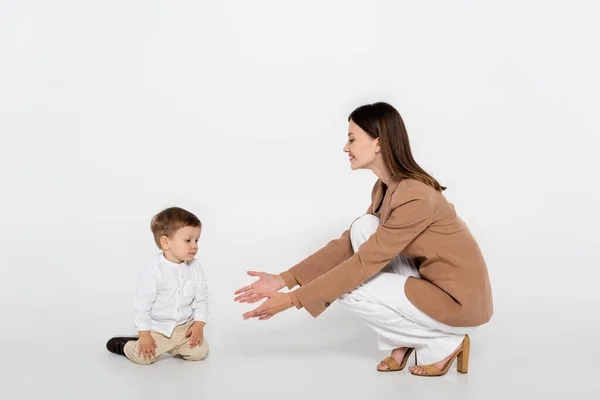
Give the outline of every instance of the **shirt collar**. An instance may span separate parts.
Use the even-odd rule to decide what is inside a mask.
[[[162,252],[158,254],[158,255],[162,263],[168,266],[175,267],[186,266],[188,263],[185,261],[179,264],[172,262],[166,259],[163,253]]]

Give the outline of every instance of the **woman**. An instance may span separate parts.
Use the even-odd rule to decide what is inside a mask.
[[[250,271],[249,275],[258,277],[258,281],[235,292],[235,301],[252,303],[268,298],[260,307],[244,314],[244,319],[253,318],[265,320],[291,307],[304,308],[315,318],[338,299],[378,334],[378,348],[391,350],[391,355],[378,364],[377,369],[385,372],[403,370],[412,351],[416,350],[415,365],[408,368],[412,374],[422,376],[437,376],[445,374],[456,357],[458,372],[467,373],[470,347],[468,332],[489,321],[493,313],[492,296],[487,267],[478,245],[469,230],[442,193],[446,189],[420,167],[413,158],[405,126],[397,110],[385,102],[361,106],[350,114],[348,140],[343,150],[350,156],[351,169],[371,169],[379,178],[372,191],[372,202],[365,215],[359,218],[338,238],[290,269],[278,275]],[[277,292],[286,285],[291,291],[297,284],[301,287],[285,294]]]

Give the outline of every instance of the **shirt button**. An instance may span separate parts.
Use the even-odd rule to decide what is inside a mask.
[[[331,306],[330,305],[330,302],[326,302],[325,305],[327,307]]]

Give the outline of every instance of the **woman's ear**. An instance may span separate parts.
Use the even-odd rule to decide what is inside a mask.
[[[381,150],[381,148],[379,138],[376,139],[375,149],[375,153],[379,153]]]
[[[165,251],[169,250],[170,246],[169,247],[169,242],[168,237],[163,235],[160,239],[159,241],[162,249]]]

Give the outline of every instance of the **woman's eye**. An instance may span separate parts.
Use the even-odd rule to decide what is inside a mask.
[[[188,240],[184,240],[187,242],[190,242],[189,238]]]

